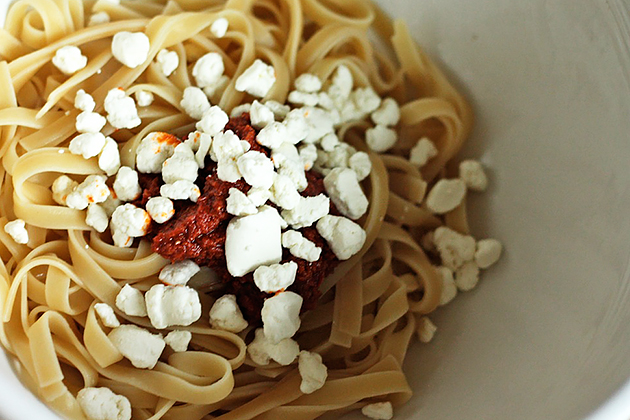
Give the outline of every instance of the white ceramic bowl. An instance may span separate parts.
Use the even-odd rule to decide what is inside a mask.
[[[477,118],[475,132],[463,155],[478,157],[490,168],[492,186],[487,194],[473,198],[470,209],[475,234],[500,238],[507,249],[500,263],[485,274],[480,286],[433,316],[439,330],[432,344],[414,347],[405,365],[415,393],[414,399],[396,413],[398,419],[549,419],[628,420],[630,416],[630,304],[625,303],[630,297],[630,3],[626,0],[528,0],[382,0],[383,7],[394,16],[405,17],[418,41],[445,69],[473,102]],[[23,388],[4,359],[0,361],[0,418],[9,420],[54,419],[54,415]]]

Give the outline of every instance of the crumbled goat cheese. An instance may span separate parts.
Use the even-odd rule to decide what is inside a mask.
[[[136,166],[138,171],[142,173],[159,173],[165,160],[171,156],[174,152],[175,147],[181,142],[174,136],[163,132],[152,132],[142,139],[136,150]]]
[[[238,158],[237,165],[240,172],[247,183],[253,187],[264,188],[270,188],[273,183],[275,172],[273,163],[264,153],[256,151],[249,151]]]
[[[246,92],[256,97],[264,97],[270,91],[276,80],[275,70],[272,66],[268,65],[259,59],[256,59],[253,64],[240,75],[236,81],[235,89],[240,92]]]
[[[304,237],[301,232],[293,230],[289,230],[282,233],[282,243],[283,247],[288,249],[293,256],[304,259],[310,262],[313,262],[318,260],[321,254],[322,249],[316,246],[315,243]]]
[[[196,128],[202,132],[211,135],[215,135],[223,131],[229,120],[228,116],[220,107],[216,106],[211,106],[203,115],[202,119],[196,124]]]
[[[75,126],[77,132],[82,133],[96,133],[100,132],[105,125],[107,121],[103,116],[97,113],[93,112],[84,111],[78,115],[76,119]]]
[[[375,111],[380,107],[381,103],[381,97],[375,92],[373,88],[369,87],[365,87],[363,88],[359,88],[353,91],[351,95],[352,100],[362,116],[369,114]]]
[[[275,116],[271,109],[256,100],[255,99],[251,105],[250,112],[251,125],[257,128],[263,128],[272,123],[275,122]]]
[[[246,216],[255,214],[258,212],[257,207],[252,201],[249,197],[239,190],[235,188],[230,188],[228,197],[226,201],[227,203],[227,213],[237,216]]]
[[[86,218],[85,221],[87,225],[93,227],[97,232],[103,233],[107,228],[109,224],[109,219],[107,214],[103,207],[98,204],[91,203],[93,204],[89,204],[86,214]]]
[[[84,56],[79,48],[75,46],[65,46],[57,50],[52,60],[53,65],[59,69],[63,73],[67,75],[73,74],[86,67],[88,60],[86,56]]]
[[[501,255],[502,251],[502,245],[498,240],[494,239],[484,239],[477,242],[475,256],[474,254],[474,259],[479,268],[485,269],[491,266],[497,262]]]
[[[231,129],[214,136],[211,149],[211,156],[215,162],[219,162],[229,160],[234,160],[246,152],[246,146],[248,149],[249,143],[245,146],[238,137]]]
[[[179,65],[179,55],[174,51],[170,51],[166,49],[161,49],[158,53],[156,57],[156,61],[160,70],[165,77],[169,77],[177,68]]]
[[[272,200],[274,203],[283,209],[290,210],[294,209],[299,204],[301,197],[293,181],[285,175],[277,175],[273,181],[272,192],[273,193]]]
[[[288,94],[287,100],[291,103],[295,105],[314,106],[318,105],[319,101],[319,95],[314,93],[306,93],[298,91],[293,91]]]
[[[108,23],[112,20],[107,12],[98,12],[93,14],[89,18],[87,26],[89,27],[107,23]]]
[[[213,22],[210,28],[210,31],[215,37],[220,38],[224,37],[227,31],[229,26],[229,21],[225,18],[219,18]]]
[[[305,394],[310,394],[319,389],[324,385],[328,375],[327,368],[323,362],[320,354],[306,351],[301,351],[299,355],[298,368],[302,380],[300,386],[300,390]]]
[[[237,303],[235,295],[226,294],[217,299],[210,310],[209,317],[209,322],[213,328],[238,333],[243,331],[248,325]]]
[[[301,197],[297,206],[291,210],[282,210],[282,216],[285,221],[294,228],[297,229],[310,226],[328,214],[330,206],[330,201],[328,197],[323,194],[312,197]]]
[[[473,160],[463,160],[459,166],[459,175],[469,189],[475,191],[479,191],[481,192],[486,190],[488,185],[488,179],[483,167],[480,162]]]
[[[276,120],[284,120],[291,110],[290,106],[283,104],[273,100],[269,100],[264,102],[265,106],[269,108],[274,114]]]
[[[316,226],[318,232],[327,242],[339,260],[347,260],[358,252],[362,247],[366,238],[366,233],[359,225],[344,217],[326,215],[319,220]]]
[[[109,187],[106,184],[106,177],[99,175],[90,175],[69,194],[66,199],[66,205],[71,208],[81,210],[87,208],[90,203],[100,203],[105,201],[109,197],[110,193]]]
[[[160,334],[152,334],[147,330],[134,325],[122,325],[114,329],[108,334],[108,338],[117,348],[124,357],[128,359],[134,367],[142,369],[153,369],[164,349],[166,344]]]
[[[423,167],[429,160],[438,155],[438,150],[432,141],[426,137],[419,139],[415,146],[411,147],[409,161],[413,164],[419,167]]]
[[[105,303],[97,303],[94,307],[95,311],[101,320],[102,324],[106,327],[111,328],[115,328],[120,326],[120,322],[116,316],[112,307]]]
[[[479,268],[474,261],[467,261],[460,266],[455,272],[455,283],[459,291],[469,291],[473,289],[477,284],[479,280]]]
[[[371,161],[368,154],[364,152],[356,152],[350,157],[348,162],[349,166],[356,174],[358,181],[361,181],[368,177],[371,172],[372,168]]]
[[[116,88],[109,91],[105,99],[104,106],[107,113],[107,119],[114,128],[122,129],[126,128],[127,129],[135,128],[141,124],[141,120],[138,116],[137,109],[134,101],[131,97],[127,96],[124,90],[119,88]]]
[[[192,338],[192,333],[188,331],[180,330],[175,330],[170,332],[165,336],[164,340],[167,345],[170,346],[173,351],[178,352],[183,352],[187,351],[190,342]]]
[[[160,187],[160,196],[174,200],[189,200],[196,202],[201,194],[200,190],[198,186],[192,182],[184,180],[180,180],[172,184],[165,184]]]
[[[296,333],[300,326],[301,322],[299,315],[303,301],[301,296],[293,292],[286,291],[277,294],[272,297],[265,300],[261,312],[264,334],[273,343],[278,343],[283,340],[291,337]]]
[[[429,192],[426,199],[426,205],[430,211],[436,214],[444,214],[458,207],[462,202],[466,193],[466,184],[460,179],[440,179]]]
[[[112,176],[117,173],[121,165],[120,152],[118,148],[118,145],[115,140],[110,137],[105,137],[105,144],[99,155],[98,162],[99,168],[103,170],[108,176]]]
[[[88,387],[80,390],[77,395],[77,401],[83,413],[88,420],[130,420],[132,415],[131,405],[128,399],[124,396],[115,394],[108,388],[102,387],[98,388]]]
[[[76,93],[74,103],[75,108],[85,112],[90,112],[94,111],[96,105],[95,101],[91,95],[87,93],[82,89],[79,89]]]
[[[442,289],[440,299],[440,306],[446,305],[450,302],[456,297],[457,293],[457,287],[455,283],[452,270],[445,266],[441,266],[436,269],[441,279]]]
[[[205,160],[211,148],[212,143],[213,139],[210,135],[196,131],[190,134],[186,142],[189,142],[195,146],[190,148],[195,152],[195,158],[199,167],[203,169],[205,166]]]
[[[234,107],[230,113],[230,116],[233,118],[238,117],[245,113],[249,112],[251,108],[251,104],[247,103]]]
[[[113,184],[113,188],[117,198],[123,201],[131,202],[135,200],[140,196],[142,189],[139,183],[139,177],[137,172],[134,169],[124,166],[119,169]]]
[[[194,154],[189,145],[184,143],[181,143],[175,147],[173,155],[164,161],[162,165],[162,178],[166,184],[171,184],[180,180],[185,180],[193,182],[197,179],[199,167]]]
[[[115,245],[121,247],[129,247],[132,243],[132,238],[145,236],[150,225],[151,219],[146,211],[131,204],[124,204],[117,208],[112,215],[110,226],[111,226],[112,236]]]
[[[376,111],[372,112],[371,117],[372,121],[377,125],[388,126],[394,126],[399,123],[400,117],[400,111],[398,103],[392,98],[385,98],[381,103],[380,107]]]
[[[317,159],[318,155],[317,154],[317,149],[315,145],[311,144],[305,144],[299,148],[299,155],[302,162],[306,171],[311,170],[314,165],[314,163]]]
[[[231,275],[235,277],[240,277],[254,270],[262,265],[268,265],[279,263],[282,257],[280,218],[276,209],[266,206],[260,208],[257,214],[241,217],[235,217],[230,220],[226,231],[225,252],[227,267]]]
[[[260,328],[255,331],[255,339],[247,346],[247,352],[254,363],[263,366],[269,364],[269,360],[273,360],[281,365],[286,366],[291,364],[297,358],[300,351],[298,343],[289,338],[282,340],[277,343],[273,343],[269,338],[265,336],[263,329]]]
[[[127,284],[125,284],[121,289],[116,298],[115,303],[117,308],[127,315],[134,316],[143,317],[147,315],[145,300],[141,291]]]
[[[291,286],[295,280],[298,266],[295,262],[291,261],[283,264],[273,264],[269,266],[259,266],[254,272],[254,282],[258,288],[260,290],[267,293],[273,293],[284,290]]]
[[[452,270],[456,270],[466,262],[473,260],[476,246],[474,237],[463,235],[447,227],[440,227],[435,230],[433,241],[440,255],[443,264]]]
[[[329,133],[320,140],[320,146],[324,151],[328,152],[332,152],[340,143],[339,139],[336,133]]]
[[[304,140],[306,143],[315,143],[326,135],[334,132],[334,122],[331,118],[330,113],[320,108],[308,107],[299,108],[305,120],[308,130],[308,134]]]
[[[78,187],[79,183],[73,180],[65,175],[61,175],[54,181],[51,187],[52,195],[54,201],[61,205],[66,205],[66,200],[68,196],[72,191]]]
[[[305,114],[307,112],[300,109],[293,109],[287,114],[282,123],[287,127],[287,137],[285,141],[296,144],[304,140],[308,137],[310,129]]]
[[[114,35],[111,47],[112,53],[115,58],[124,65],[130,68],[136,68],[146,61],[148,57],[150,48],[150,39],[143,33],[132,33],[123,31]]]
[[[174,286],[177,285],[186,285],[191,278],[200,271],[200,267],[194,262],[190,260],[185,260],[169,264],[162,269],[158,277],[160,281],[168,285]]]
[[[289,139],[289,133],[287,128],[285,124],[274,121],[266,126],[260,130],[256,137],[256,141],[263,146],[273,149],[277,148],[284,142]]]
[[[16,219],[16,220],[6,223],[4,227],[4,231],[18,244],[24,244],[28,243],[29,239],[28,231],[26,229],[24,220]]]
[[[382,125],[377,125],[373,128],[371,128],[366,131],[366,142],[370,149],[376,152],[382,153],[392,148],[396,142],[398,138],[396,131]]]
[[[97,156],[101,151],[105,145],[106,139],[102,133],[96,132],[98,133],[84,133],[78,135],[70,141],[69,149],[72,154],[83,156],[86,159]]]
[[[328,94],[332,97],[344,99],[350,98],[349,97],[353,87],[354,80],[351,72],[346,65],[339,65],[336,69],[332,79],[331,84],[328,90]]]
[[[221,180],[227,182],[235,182],[242,178],[236,162],[233,160],[223,160],[218,162],[217,167],[217,177]]]
[[[219,81],[225,70],[222,56],[218,53],[214,52],[210,52],[198,59],[193,68],[192,74],[198,87],[202,88],[215,85]]]
[[[187,326],[198,320],[201,315],[201,306],[198,292],[187,286],[167,286],[162,284],[158,284],[153,286],[146,292],[145,297],[148,315],[152,325],[157,329],[163,329],[172,326]]]
[[[367,211],[368,201],[361,187],[358,182],[356,174],[353,170],[346,168],[335,168],[325,177],[323,182],[328,195],[335,205],[342,214],[354,220],[358,219]]]
[[[148,200],[146,205],[146,209],[152,219],[157,223],[162,224],[168,221],[174,216],[175,212],[174,206],[173,202],[169,199],[164,197],[153,197]]]
[[[141,107],[145,107],[149,106],[153,103],[154,99],[154,95],[152,92],[144,90],[140,90],[135,93],[135,96],[137,105]]]
[[[303,73],[295,79],[294,85],[297,90],[302,92],[309,93],[314,93],[320,91],[322,87],[322,83],[320,79],[315,75],[308,73]]]
[[[205,112],[210,109],[210,104],[206,95],[199,87],[186,87],[184,90],[182,100],[180,101],[180,105],[189,116],[196,120],[201,120]]]
[[[259,207],[265,204],[272,196],[271,191],[266,189],[260,188],[250,188],[247,194],[247,196],[256,207]]]
[[[379,403],[375,403],[369,404],[364,406],[361,411],[364,416],[377,420],[389,420],[393,418],[393,408],[391,402],[383,402]]]

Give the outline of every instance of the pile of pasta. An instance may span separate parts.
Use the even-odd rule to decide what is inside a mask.
[[[450,164],[471,130],[472,114],[464,99],[416,45],[403,22],[391,22],[375,5],[363,0],[133,0],[92,2],[80,0],[19,0],[11,7],[0,35],[0,201],[0,342],[19,362],[21,379],[47,404],[66,418],[84,418],[75,396],[84,387],[103,386],[130,399],[135,419],[311,419],[323,416],[337,416],[371,402],[389,401],[396,407],[409,399],[412,392],[401,367],[421,319],[439,306],[441,283],[435,262],[420,245],[423,234],[444,225],[467,235],[465,203],[443,216],[435,216],[423,204],[426,187],[451,172]],[[222,55],[230,82],[216,104],[227,111],[246,101],[247,95],[234,89],[235,79],[258,57],[274,66],[277,80],[265,99],[285,103],[294,79],[307,71],[326,81],[341,63],[350,69],[358,86],[372,86],[382,97],[391,96],[401,104],[400,139],[393,149],[380,156],[368,150],[364,141],[367,122],[348,122],[337,130],[343,140],[370,154],[373,170],[363,184],[370,202],[369,212],[359,221],[368,234],[364,248],[325,280],[318,308],[304,314],[296,339],[301,347],[320,354],[329,370],[324,387],[308,395],[302,394],[296,364],[257,366],[247,357],[246,346],[254,334],[251,327],[237,335],[209,327],[208,310],[216,296],[202,295],[203,317],[186,329],[192,333],[191,351],[165,354],[153,370],[136,369],[119,355],[95,313],[94,304],[104,301],[113,307],[116,296],[125,283],[145,291],[158,282],[157,275],[167,261],[151,251],[149,241],[139,240],[130,248],[116,248],[107,235],[98,234],[86,225],[84,212],[55,204],[49,187],[61,173],[79,180],[100,170],[96,162],[67,152],[68,143],[75,135],[73,97],[79,88],[94,96],[99,111],[109,90],[120,86],[129,94],[142,90],[155,94],[155,103],[139,109],[142,125],[132,130],[104,129],[120,146],[122,163],[133,167],[135,147],[145,135],[156,130],[182,135],[193,130],[193,122],[179,106],[183,90],[192,84],[189,64],[211,50]],[[145,32],[152,43],[148,61],[136,68],[126,68],[111,57],[111,37],[120,31]],[[57,48],[76,44],[88,58],[87,66],[70,77],[62,74],[50,64]],[[409,150],[421,136],[431,138],[439,154],[420,169],[409,162]],[[180,66],[169,79],[158,70],[154,58],[163,47],[178,52]],[[26,221],[30,240],[24,245],[17,244],[1,228],[16,217]],[[228,20],[230,29],[221,40],[210,36],[209,25],[220,16]],[[91,13],[106,11],[112,22],[90,27],[86,23]],[[122,320],[154,331],[148,319],[117,314]],[[377,49],[369,39],[376,34],[386,47]]]

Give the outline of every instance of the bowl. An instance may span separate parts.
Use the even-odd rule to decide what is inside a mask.
[[[484,275],[478,288],[457,298],[451,305],[440,309],[432,316],[439,329],[432,343],[414,346],[404,365],[415,397],[395,412],[398,419],[550,419],[627,420],[630,416],[630,305],[625,304],[630,295],[630,51],[630,4],[624,0],[599,0],[590,2],[531,0],[525,3],[506,0],[383,0],[379,2],[392,17],[404,17],[419,43],[441,66],[472,103],[477,117],[474,132],[461,157],[477,157],[488,167],[492,185],[486,194],[474,196],[470,202],[471,227],[477,237],[498,237],[507,249],[501,261]],[[19,382],[8,358],[0,357],[0,418],[11,420],[57,418]]]

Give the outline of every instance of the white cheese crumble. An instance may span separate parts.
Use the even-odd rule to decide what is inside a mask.
[[[86,218],[85,221],[87,225],[92,227],[98,232],[103,233],[107,228],[109,224],[109,219],[107,214],[103,207],[98,204],[91,203],[93,204],[89,204],[86,214]]]
[[[308,134],[303,140],[308,143],[315,143],[326,135],[334,132],[334,122],[330,115],[330,113],[320,108],[310,107],[307,106],[299,109],[303,116],[308,128]],[[300,135],[295,138],[299,139]]]
[[[242,142],[236,134],[231,129],[214,136],[211,149],[211,157],[214,161],[219,162],[230,160],[234,160],[245,153],[250,146],[248,142]]]
[[[201,194],[200,190],[198,186],[192,182],[185,180],[179,180],[172,184],[165,184],[160,187],[160,196],[174,200],[189,200],[196,202]]]
[[[315,75],[308,73],[303,73],[295,79],[294,85],[297,90],[303,92],[308,93],[312,93],[319,92],[322,87],[322,83],[320,79]]]
[[[419,167],[423,167],[429,160],[438,155],[438,150],[432,141],[426,137],[419,139],[415,146],[411,147],[409,161],[413,164]]]
[[[464,182],[468,188],[468,189],[481,192],[486,190],[488,185],[488,179],[483,167],[480,162],[473,160],[463,160],[459,166],[459,173],[460,177]]]
[[[106,327],[111,328],[115,328],[120,326],[120,322],[116,316],[112,307],[105,303],[97,303],[94,307],[95,312],[99,317],[102,323]]]
[[[216,20],[215,20],[210,27],[210,31],[215,37],[220,38],[224,37],[227,32],[229,25],[229,21],[225,18],[220,18]]]
[[[356,174],[358,181],[361,181],[368,177],[371,172],[372,168],[372,164],[368,154],[364,152],[356,152],[350,157],[348,162],[349,166]]]
[[[437,271],[440,276],[441,281],[442,285],[442,289],[440,297],[440,306],[443,306],[449,303],[456,297],[457,293],[457,287],[455,283],[452,270],[444,266],[437,267]]]
[[[209,317],[209,322],[213,328],[238,333],[242,331],[248,326],[247,320],[245,320],[234,295],[226,294],[216,300],[210,310]]]
[[[436,214],[444,214],[458,207],[462,202],[466,193],[466,184],[460,179],[441,179],[432,187],[427,196],[426,201],[427,208],[432,212]]]
[[[479,278],[479,268],[475,262],[476,261],[467,261],[460,266],[455,272],[455,283],[460,291],[469,291],[473,289],[478,284]]]
[[[193,67],[192,74],[198,87],[202,88],[215,85],[218,83],[225,70],[222,56],[218,53],[214,52],[210,52],[199,58]]]
[[[128,399],[124,396],[115,394],[108,388],[102,387],[98,388],[88,387],[80,390],[77,395],[77,402],[88,420],[130,420],[132,415],[131,405]]]
[[[167,285],[173,286],[178,285],[186,285],[191,278],[200,271],[200,267],[194,262],[190,260],[185,260],[174,263],[172,263],[162,268],[158,276],[159,280]]]
[[[112,233],[112,237],[116,246],[123,247],[129,247],[133,243],[132,238],[145,236],[152,219],[146,211],[131,204],[124,204],[117,208],[112,215],[110,224]]]
[[[196,128],[202,132],[211,135],[215,135],[223,131],[229,120],[228,115],[218,106],[212,106],[206,111],[204,113],[200,121],[196,124]]]
[[[116,298],[115,303],[117,308],[127,315],[134,316],[143,317],[147,315],[145,300],[141,291],[126,283],[121,289]]]
[[[113,186],[114,191],[118,199],[129,202],[135,200],[140,196],[142,189],[139,183],[139,177],[137,172],[133,169],[123,165],[118,171]]]
[[[236,106],[232,109],[230,113],[230,116],[234,118],[234,117],[238,117],[245,113],[249,112],[251,108],[251,104],[247,103]]]
[[[269,364],[270,360],[273,360],[281,365],[286,366],[291,364],[297,358],[300,351],[298,343],[289,338],[282,340],[277,343],[273,343],[265,334],[262,328],[255,330],[255,339],[247,346],[247,351],[252,361],[258,365],[264,366]]]
[[[197,131],[190,133],[186,142],[192,143],[191,149],[195,152],[195,158],[199,167],[203,169],[205,166],[205,160],[211,148],[212,142],[213,141],[212,136]]]
[[[484,239],[477,242],[475,256],[474,254],[474,259],[479,268],[485,269],[495,264],[499,259],[501,255],[502,251],[502,245],[498,240],[494,239]]]
[[[263,306],[261,313],[263,324],[264,335],[273,343],[278,343],[283,340],[292,337],[300,327],[301,321],[299,316],[303,300],[301,296],[293,292],[285,291],[265,300]]]
[[[142,139],[136,150],[136,166],[138,171],[142,173],[159,173],[165,160],[171,156],[174,152],[175,147],[181,142],[174,136],[163,132],[152,132]]]
[[[289,133],[286,125],[282,123],[276,122],[274,121],[262,128],[259,132],[256,137],[256,141],[260,144],[271,149],[274,149],[280,146],[284,142],[289,139]]]
[[[271,190],[260,188],[250,188],[247,194],[247,196],[256,207],[263,206],[272,196]]]
[[[81,49],[75,46],[65,46],[57,50],[52,60],[53,65],[66,75],[71,75],[86,67],[88,61],[87,57],[83,55]]]
[[[268,293],[273,293],[284,290],[293,284],[295,280],[298,266],[295,262],[291,261],[283,264],[273,264],[269,266],[259,266],[254,272],[254,282],[260,291]]]
[[[475,238],[463,235],[447,227],[440,227],[435,230],[434,234],[433,241],[440,255],[443,264],[452,270],[456,270],[466,262],[473,260],[476,247]]]
[[[301,351],[299,355],[298,368],[302,380],[300,386],[300,390],[305,394],[310,394],[319,389],[325,384],[328,374],[326,365],[323,363],[321,355],[317,353],[305,351]]]
[[[94,111],[96,105],[95,101],[91,95],[87,93],[83,89],[79,89],[76,93],[74,103],[75,108],[85,112],[90,112]]]
[[[366,233],[358,224],[344,217],[326,215],[318,221],[316,227],[318,232],[327,242],[339,260],[347,260],[358,252],[362,247],[366,238]]]
[[[162,178],[166,184],[172,184],[177,181],[182,180],[193,182],[197,179],[199,166],[197,162],[194,154],[189,145],[185,143],[181,143],[175,147],[175,148],[172,156],[165,160],[162,166]]]
[[[239,190],[235,188],[230,188],[228,197],[226,201],[227,203],[227,207],[226,209],[228,213],[237,216],[246,216],[255,214],[258,212],[257,207],[252,201],[249,197]]]
[[[397,131],[382,125],[376,125],[375,127],[371,128],[366,131],[366,143],[370,148],[372,150],[380,153],[385,152],[393,147],[398,139]]]
[[[124,65],[130,68],[135,68],[139,66],[147,60],[150,48],[150,39],[143,33],[131,33],[126,31],[122,31],[114,35],[111,47],[112,53],[115,58]]]
[[[273,100],[268,100],[263,103],[267,107],[273,112],[276,120],[284,120],[291,110],[290,106],[283,104]]]
[[[105,98],[104,107],[107,113],[107,119],[114,128],[122,129],[126,128],[127,129],[135,128],[141,124],[141,120],[138,116],[136,105],[134,101],[131,97],[127,96],[124,90],[120,88],[116,88],[109,91]]]
[[[293,230],[288,230],[282,233],[282,245],[289,250],[292,255],[298,258],[305,259],[306,261],[313,262],[318,260],[321,254],[322,250],[321,248],[316,246],[315,243],[304,237],[301,232]]]
[[[102,133],[98,132],[94,133],[87,133],[79,134],[70,141],[69,149],[72,154],[84,156],[82,158],[88,159],[97,156],[102,150],[105,145],[106,139]]]
[[[158,53],[156,57],[156,61],[159,69],[165,77],[169,77],[177,68],[179,65],[179,57],[176,51],[170,51],[166,49],[161,49]]]
[[[201,306],[198,292],[187,286],[167,286],[162,284],[158,284],[153,286],[146,292],[145,297],[147,312],[152,325],[157,329],[163,329],[172,326],[187,326],[198,320],[201,315]]]
[[[241,174],[247,183],[253,187],[258,188],[264,188],[268,189],[273,185],[275,172],[273,163],[264,153],[256,151],[248,151],[237,159],[237,166]]]
[[[153,369],[157,363],[160,356],[165,347],[165,342],[160,334],[152,334],[147,330],[134,325],[122,325],[114,329],[107,335],[110,341],[115,345],[122,355],[130,361],[134,367],[142,369]]]
[[[116,141],[110,137],[105,137],[105,144],[99,155],[98,162],[99,168],[103,170],[108,176],[112,176],[117,173],[121,165],[120,154]]]
[[[160,224],[164,223],[171,219],[174,215],[175,211],[173,202],[169,199],[165,197],[153,197],[148,200],[146,205],[146,209],[152,219],[156,222]]]
[[[393,418],[393,408],[391,402],[383,402],[379,403],[375,403],[369,404],[364,406],[361,411],[364,416],[377,420],[389,420]]]
[[[154,101],[154,95],[152,92],[144,90],[140,90],[135,93],[136,102],[138,106],[142,107],[146,107],[151,105]]]
[[[165,336],[164,341],[173,351],[178,352],[183,352],[187,351],[190,342],[192,338],[192,333],[188,331],[182,330],[175,330],[170,332]]]
[[[312,93],[308,93],[297,91],[293,91],[288,94],[287,100],[293,104],[298,105],[310,106],[314,106],[318,105],[319,101],[319,95]]]
[[[65,175],[61,175],[54,181],[51,187],[52,195],[54,201],[62,205],[66,205],[66,200],[68,196],[72,191],[78,187],[79,183],[73,180]]]
[[[5,224],[4,230],[16,243],[20,244],[24,244],[28,243],[29,237],[26,227],[25,221],[21,219],[17,219],[12,221]]]
[[[77,132],[82,133],[96,133],[100,132],[105,125],[107,121],[103,116],[97,113],[93,112],[84,111],[78,115],[76,119],[75,126]]]
[[[201,88],[189,86],[184,89],[182,100],[180,102],[181,106],[190,117],[196,120],[201,120],[205,112],[210,109],[210,104],[206,95]]]
[[[314,163],[317,159],[318,155],[316,146],[312,144],[304,144],[299,149],[299,155],[302,162],[304,166],[304,170],[308,171],[312,169],[314,165]]]
[[[327,194],[341,213],[346,216],[354,220],[360,218],[367,210],[369,203],[358,181],[356,174],[353,170],[346,168],[334,168],[324,179],[324,184]]]
[[[99,175],[90,175],[69,194],[66,199],[66,205],[71,208],[81,210],[87,208],[90,203],[100,203],[105,201],[110,196],[110,192],[109,188],[106,184],[106,177]]]
[[[273,194],[272,199],[273,202],[280,207],[286,210],[292,210],[299,204],[301,197],[293,181],[287,175],[276,175],[271,190]]]
[[[256,59],[253,64],[240,75],[236,81],[235,89],[240,92],[246,92],[256,97],[264,97],[270,91],[276,80],[275,70],[274,70],[273,66],[268,65],[259,59]]]
[[[260,103],[256,100],[254,100],[251,105],[250,112],[251,125],[257,128],[263,128],[272,123],[275,122],[275,116],[271,109],[265,105]]]
[[[279,263],[282,257],[280,218],[276,209],[266,206],[260,208],[257,214],[241,217],[235,217],[230,220],[226,231],[225,252],[227,267],[231,275],[235,277],[240,277],[254,270],[262,265],[268,265]]]
[[[291,210],[282,210],[282,216],[285,221],[294,228],[297,229],[310,226],[328,214],[330,207],[330,200],[324,193],[313,197],[301,197],[297,206]]]
[[[418,335],[418,339],[423,343],[427,343],[431,341],[437,330],[437,328],[433,322],[428,316],[423,316],[418,320],[418,324],[416,328],[416,331]]]
[[[399,123],[400,117],[400,109],[398,103],[392,98],[385,98],[381,103],[380,107],[370,115],[373,122],[377,125],[388,126],[394,126]]]

